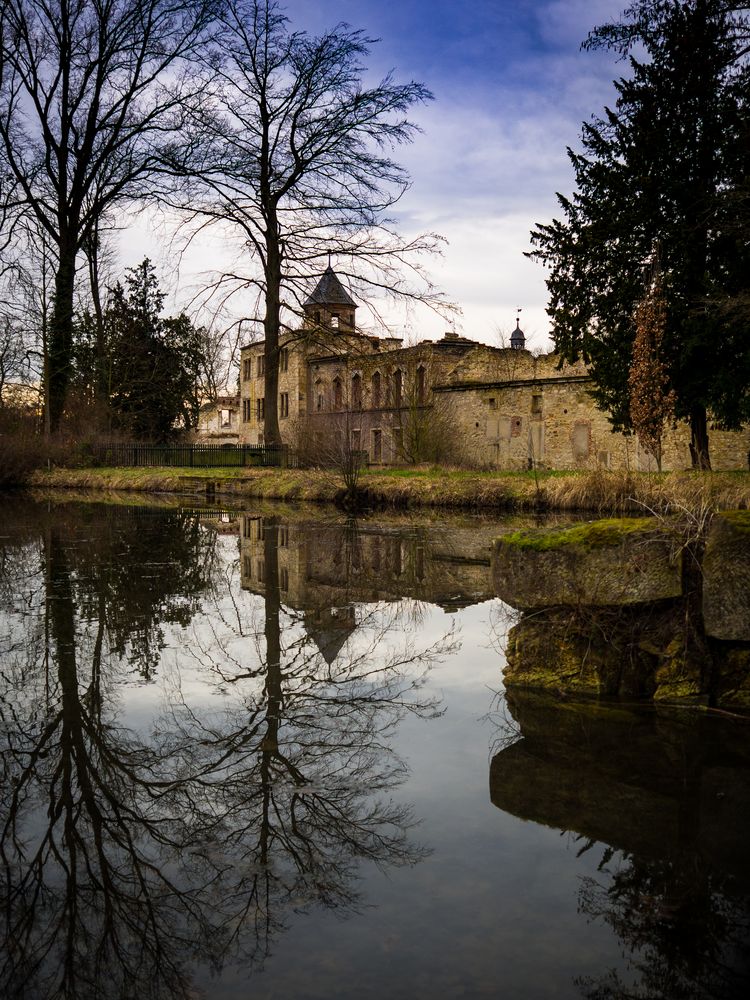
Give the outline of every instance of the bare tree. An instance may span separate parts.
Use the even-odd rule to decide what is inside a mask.
[[[280,444],[277,407],[279,339],[288,310],[298,314],[313,275],[322,273],[332,254],[336,256],[338,273],[356,287],[437,303],[441,301],[420,265],[420,254],[436,251],[440,241],[433,233],[402,240],[395,232],[387,214],[408,187],[408,174],[391,158],[392,149],[412,140],[417,128],[405,116],[413,106],[431,99],[429,91],[420,83],[395,84],[390,75],[370,89],[363,84],[363,61],[373,40],[343,24],[315,38],[290,30],[287,18],[273,0],[229,0],[223,20],[223,42],[228,54],[221,73],[221,87],[213,114],[200,117],[199,126],[213,133],[196,183],[193,162],[183,163],[185,175],[192,175],[190,204],[196,208],[191,218],[199,227],[216,224],[235,229],[258,268],[255,273],[222,274],[217,286],[222,295],[252,286],[262,299],[265,346],[265,395],[264,440],[269,444]],[[185,201],[182,193],[173,204]]]
[[[185,141],[184,102],[204,89],[197,72],[179,68],[205,41],[205,33],[218,5],[214,0],[4,0],[0,12],[0,145],[18,198],[56,247],[54,306],[51,318],[46,377],[50,430],[59,428],[71,372],[74,286],[77,256],[103,214],[114,205],[148,191],[162,167],[163,148],[178,135]]]

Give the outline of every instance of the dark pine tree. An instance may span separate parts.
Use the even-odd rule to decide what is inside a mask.
[[[644,56],[629,56],[631,75],[616,82],[617,105],[583,127],[581,153],[569,151],[578,189],[571,199],[558,195],[565,217],[532,231],[533,256],[548,266],[549,311],[557,350],[569,361],[582,357],[590,364],[598,405],[610,411],[615,428],[629,427],[628,391],[637,304],[645,296],[644,273],[657,254],[662,268],[666,321],[662,346],[668,388],[675,393],[675,415],[690,422],[693,466],[709,469],[708,420],[734,430],[750,418],[750,311],[747,307],[750,284],[750,231],[747,202],[750,155],[750,77],[734,12],[721,0],[676,0],[651,5],[648,16],[629,24],[628,48],[639,41]],[[605,25],[593,33],[589,43],[617,47],[622,37]]]

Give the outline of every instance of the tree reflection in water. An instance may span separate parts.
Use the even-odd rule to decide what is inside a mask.
[[[0,800],[0,855],[5,946],[0,973],[0,995],[10,998],[193,997],[193,964],[260,963],[291,913],[317,905],[348,910],[358,906],[357,875],[362,860],[384,867],[418,863],[425,851],[409,840],[410,810],[386,798],[404,776],[404,764],[390,751],[389,734],[406,711],[430,718],[439,707],[418,693],[425,670],[453,644],[451,636],[428,650],[379,651],[393,622],[379,607],[360,625],[368,637],[329,665],[279,598],[275,523],[270,521],[264,539],[266,566],[265,614],[257,650],[246,640],[241,664],[227,647],[235,635],[195,619],[197,600],[178,624],[191,627],[191,662],[228,694],[223,712],[210,714],[178,697],[148,736],[117,721],[116,682],[123,663],[152,674],[154,642],[129,642],[127,608],[139,606],[137,599],[115,600],[111,592],[115,571],[93,558],[85,565],[63,528],[48,525],[41,545],[33,537],[17,550],[4,552],[32,595],[35,556],[42,556],[44,600],[29,597],[38,625],[25,662],[10,623],[0,699],[3,778]],[[196,535],[203,577],[192,579],[191,593],[201,595],[217,563]],[[161,602],[162,610],[178,604],[180,572],[174,573]],[[8,621],[18,612],[18,586],[4,592]],[[161,624],[152,602],[148,634],[159,634]],[[178,671],[190,649],[184,646],[177,659]],[[130,628],[147,635],[134,615]],[[90,543],[95,550],[96,525],[90,524]]]
[[[750,987],[750,911],[746,829],[750,812],[749,757],[746,722],[723,723],[718,719],[555,700],[514,690],[506,695],[512,718],[504,728],[510,738],[498,740],[490,771],[491,801],[509,813],[575,834],[577,853],[601,852],[596,875],[581,876],[577,908],[589,921],[608,923],[622,944],[623,966],[598,977],[582,977],[576,982],[582,996],[592,1000],[725,1000],[747,995]]]

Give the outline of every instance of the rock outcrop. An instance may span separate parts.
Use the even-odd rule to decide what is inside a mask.
[[[670,526],[655,522],[654,518],[624,518],[600,520],[562,529],[540,529],[516,532],[498,539],[494,545],[493,578],[497,595],[513,607],[525,610],[560,605],[612,606],[649,602],[678,597],[682,591],[681,552]]]
[[[750,512],[738,511],[717,515],[709,531],[701,575],[697,561],[700,545],[686,546],[674,522],[651,519],[608,519],[564,529],[540,529],[515,532],[496,540],[493,553],[493,579],[497,595],[524,614],[508,636],[505,686],[573,695],[651,699],[657,702],[750,708]]]

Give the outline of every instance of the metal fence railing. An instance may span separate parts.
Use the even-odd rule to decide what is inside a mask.
[[[234,446],[202,444],[157,445],[132,442],[128,443],[98,444],[91,446],[91,458],[100,465],[116,467],[224,468],[229,467],[272,467],[297,468],[297,456],[295,451],[285,446],[243,445]]]

